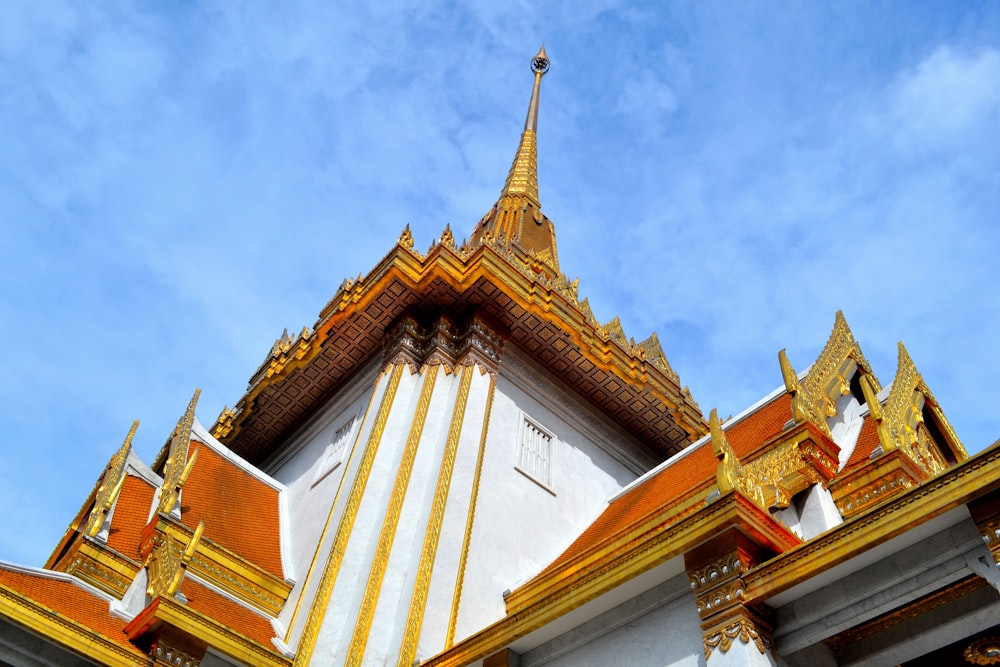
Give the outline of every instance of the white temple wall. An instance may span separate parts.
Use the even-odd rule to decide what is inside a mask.
[[[682,575],[667,581],[522,655],[520,661],[520,667],[603,667],[609,665],[626,665],[638,667],[697,667],[706,665],[699,616],[687,577]]]
[[[349,470],[352,476],[356,470],[358,443],[365,444],[370,433],[373,415],[365,412],[374,412],[385,389],[387,376],[373,367],[360,374],[354,384],[338,394],[282,448],[277,459],[268,462],[263,468],[286,486],[286,504],[289,527],[285,533],[289,540],[291,558],[296,584],[279,618],[283,628],[292,629],[293,617],[298,633],[307,614],[342,511],[344,497],[351,481],[350,476],[345,480]],[[351,418],[355,419],[349,441],[340,461],[321,479],[316,478],[338,429]],[[317,553],[318,543],[326,528],[323,548]],[[331,509],[338,492],[341,500],[338,508]],[[309,574],[315,560],[319,571]]]
[[[564,394],[561,388],[508,351],[498,374],[475,512],[475,518],[456,631],[456,641],[506,615],[502,593],[524,583],[557,557],[605,509],[606,501],[637,476],[647,463],[639,447],[606,424],[590,407]],[[527,421],[551,437],[549,481],[534,479],[520,468],[518,456]]]

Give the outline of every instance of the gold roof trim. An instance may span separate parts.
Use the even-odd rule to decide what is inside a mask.
[[[850,392],[850,380],[858,369],[868,377],[877,394],[881,389],[878,381],[846,322],[842,312],[838,310],[832,332],[825,347],[804,378],[799,380],[783,349],[778,355],[786,387],[793,396],[793,418],[797,421],[808,421],[830,436],[830,431],[826,419],[837,415],[837,398]]]
[[[135,419],[122,445],[111,459],[101,480],[94,506],[92,510],[84,533],[90,537],[95,537],[100,531],[108,514],[119,496],[126,477],[125,464],[127,457],[132,445],[133,438],[140,421]]]
[[[643,440],[664,453],[674,452],[708,432],[706,422],[690,393],[682,388],[675,374],[666,371],[638,345],[623,344],[604,336],[585,300],[579,301],[576,286],[562,276],[552,277],[525,264],[518,249],[481,245],[473,249],[452,249],[439,242],[424,256],[395,245],[379,264],[359,280],[345,281],[320,313],[311,333],[294,341],[287,353],[271,354],[251,378],[245,395],[230,409],[224,410],[211,432],[249,461],[258,461],[304,417],[316,399],[334,390],[361,364],[367,363],[382,351],[385,332],[410,308],[437,308],[461,301],[484,316],[511,342],[557,374],[569,374],[585,383],[582,394]],[[275,411],[265,407],[283,395],[283,410]]]
[[[908,455],[917,466],[930,475],[938,474],[948,466],[939,447],[944,446],[950,447],[958,460],[963,460],[969,456],[948,422],[901,341],[898,345],[898,369],[885,405],[871,415],[879,420],[878,433],[883,452],[897,449]],[[936,444],[926,439],[920,427],[924,421],[923,409],[930,409],[948,442]]]
[[[195,416],[195,411],[200,393],[200,388],[195,390],[194,394],[184,414],[175,428],[171,437],[163,474],[164,478],[157,507],[157,512],[166,514],[170,514],[178,499],[180,492],[188,477],[197,459],[198,449],[189,457],[192,428]]]

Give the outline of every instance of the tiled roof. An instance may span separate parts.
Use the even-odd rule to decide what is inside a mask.
[[[181,591],[187,599],[187,604],[191,609],[211,618],[220,624],[264,646],[270,650],[276,652],[270,638],[275,636],[273,628],[269,621],[257,613],[201,584],[187,576],[181,586]]]
[[[566,551],[541,572],[544,574],[570,561],[601,543],[613,539],[658,510],[677,505],[714,485],[717,462],[710,441],[706,440],[650,477],[611,501],[605,510],[570,546]],[[781,430],[792,416],[790,404],[791,396],[783,392],[773,400],[761,406],[726,429],[727,437],[738,457],[745,457]]]
[[[878,433],[878,422],[869,415],[866,415],[854,449],[844,468],[843,472],[846,472],[859,466],[868,461],[874,451],[880,444]]]
[[[282,578],[279,502],[278,491],[205,445],[192,440],[191,451],[199,449],[198,460],[182,491],[181,500],[182,522],[193,529],[200,520],[205,522],[204,536],[273,574]]]
[[[791,409],[791,395],[786,392],[778,395],[772,400],[730,426],[725,427],[727,438],[737,456],[743,458],[752,453],[773,436],[781,432],[784,426],[793,416]]]
[[[141,533],[147,522],[156,488],[142,478],[128,475],[123,485],[114,509],[107,544],[120,553],[135,560],[142,560],[139,551]]]
[[[0,566],[0,584],[14,590],[22,596],[31,599],[36,603],[101,635],[113,642],[126,648],[137,655],[144,655],[140,650],[129,642],[123,631],[126,621],[110,614],[108,601],[100,596],[90,592],[73,582],[65,580],[57,576],[51,576],[10,569]]]

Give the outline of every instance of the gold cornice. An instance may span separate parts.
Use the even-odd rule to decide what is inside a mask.
[[[201,641],[218,651],[251,667],[288,667],[292,661],[278,654],[271,648],[263,645],[217,622],[213,619],[190,608],[168,597],[157,597],[124,629],[129,638],[135,640],[153,631],[161,624],[165,625]]]
[[[676,521],[670,509],[664,508],[614,542],[589,553],[585,560],[568,563],[512,592],[506,600],[508,616],[423,663],[425,667],[459,666],[478,660],[504,647],[514,640],[556,619],[646,571],[686,552],[730,527],[735,527],[758,544],[766,544],[771,551],[783,551],[799,543],[798,539],[739,493],[734,492],[725,495],[698,511]]]
[[[149,659],[81,624],[66,617],[7,586],[0,584],[0,616],[5,618],[45,638],[49,641],[69,651],[76,653],[108,667],[126,667],[135,666],[148,667],[150,663]]]
[[[294,342],[286,356],[264,363],[269,372],[256,374],[246,394],[237,404],[230,419],[226,414],[215,430],[231,448],[252,461],[266,456],[266,447],[286,434],[305,418],[307,407],[284,409],[279,416],[262,413],[258,406],[289,390],[286,385],[292,378],[296,394],[326,396],[381,349],[381,332],[409,308],[449,304],[459,301],[486,314],[507,332],[507,338],[544,365],[556,363],[566,366],[559,374],[578,378],[577,386],[590,388],[582,392],[589,400],[663,453],[675,452],[708,431],[697,405],[660,363],[647,360],[647,352],[642,346],[613,340],[583,310],[572,285],[563,278],[553,280],[521,263],[509,252],[489,246],[456,250],[439,243],[425,256],[398,245],[366,276],[344,283],[321,313],[314,331],[300,342]]]
[[[291,591],[292,584],[248,561],[239,555],[205,537],[199,540],[187,567],[201,578],[258,610],[275,618],[280,613]],[[167,515],[159,514],[143,532],[141,552],[147,554],[151,552],[157,541],[172,540],[176,545],[192,543],[196,532]]]
[[[90,538],[82,538],[76,544],[74,549],[68,554],[66,572],[114,596],[118,599],[122,598],[141,567],[140,563],[121,554],[102,543],[96,543]]]
[[[829,486],[832,498],[843,518],[849,518],[886,501],[912,487],[927,478],[926,473],[913,463],[912,459],[896,449],[884,453],[855,470],[837,477]]]
[[[924,483],[907,490],[887,503],[873,507],[847,520],[842,524],[795,548],[787,551],[748,572],[745,577],[748,599],[765,600],[806,580],[816,572],[825,571],[858,555],[876,544],[883,543],[919,525],[1000,487],[1000,442]]]
[[[988,586],[988,581],[978,576],[972,576],[959,580],[894,610],[846,630],[826,640],[825,643],[835,650],[850,646],[862,640],[907,621],[922,616],[930,611]]]

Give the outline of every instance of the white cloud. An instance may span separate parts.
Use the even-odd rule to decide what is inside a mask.
[[[996,143],[994,139],[1000,120],[1000,52],[989,48],[967,53],[942,45],[912,69],[903,72],[894,86],[892,98],[892,114],[898,125],[897,140],[903,149],[969,149],[984,143],[995,147]]]

